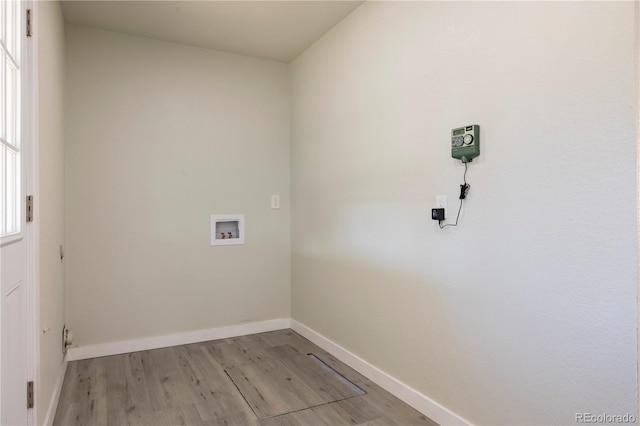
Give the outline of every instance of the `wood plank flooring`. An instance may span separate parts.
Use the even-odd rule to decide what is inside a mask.
[[[259,426],[346,425],[432,425],[436,424],[292,330],[277,331],[195,344],[78,361],[69,363],[53,425],[191,425]]]

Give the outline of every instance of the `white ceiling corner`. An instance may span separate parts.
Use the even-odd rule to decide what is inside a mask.
[[[110,1],[84,0],[84,1],[62,1],[63,14],[67,23],[205,48],[288,63],[360,5],[363,1],[190,1]]]

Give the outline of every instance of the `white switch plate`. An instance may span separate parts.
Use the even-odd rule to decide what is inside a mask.
[[[272,195],[271,198],[271,208],[274,209],[280,209],[280,196],[278,195]]]
[[[442,195],[440,196],[436,196],[436,208],[444,208],[446,212],[447,206],[447,197],[446,195]]]

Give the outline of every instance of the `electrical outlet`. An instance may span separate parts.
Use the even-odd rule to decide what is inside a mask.
[[[436,208],[443,208],[446,212],[447,206],[447,196],[445,195],[439,195],[441,196],[436,196]]]

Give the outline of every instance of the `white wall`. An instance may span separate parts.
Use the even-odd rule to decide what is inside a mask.
[[[66,318],[79,346],[238,324],[245,322],[290,317],[289,144],[289,122],[287,70],[284,64],[68,25],[67,29],[66,156],[66,288]],[[209,215],[245,213],[246,245],[210,247]],[[281,194],[281,210],[270,210],[270,194]]]
[[[576,412],[620,414],[637,413],[637,304],[635,142],[637,107],[634,6],[632,2],[366,2],[292,63],[292,316],[296,319],[476,424],[574,424]],[[450,129],[469,124],[481,125],[482,155],[469,166],[470,191],[458,228],[442,230],[429,217],[437,195],[449,195],[448,219],[454,219],[463,164],[450,158]]]
[[[62,330],[64,323],[64,267],[59,256],[59,247],[64,241],[64,59],[64,22],[59,1],[53,2],[38,2],[36,13],[37,27],[34,32],[38,43],[38,69],[39,163],[38,167],[39,181],[39,196],[36,200],[36,207],[38,214],[36,223],[39,227],[39,312],[41,329],[49,329],[48,333],[40,334],[40,350],[39,357],[40,373],[36,389],[37,418],[40,423],[44,421],[62,366]]]

